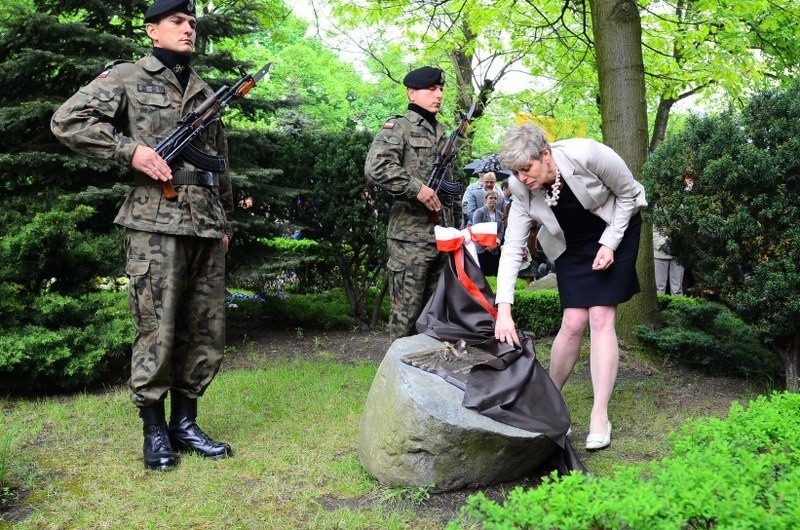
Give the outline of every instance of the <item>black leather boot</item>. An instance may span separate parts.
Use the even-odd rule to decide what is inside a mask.
[[[179,392],[171,391],[171,411],[169,427],[169,437],[173,447],[178,451],[196,453],[206,458],[217,459],[233,456],[233,451],[230,445],[224,442],[217,442],[209,438],[196,423],[197,407],[197,400],[188,398]]]
[[[143,421],[143,432],[144,436],[143,451],[144,465],[149,469],[164,471],[173,469],[179,461],[179,455],[174,451],[170,442],[167,425],[165,419],[165,411],[164,402],[158,404],[139,408],[139,414]]]

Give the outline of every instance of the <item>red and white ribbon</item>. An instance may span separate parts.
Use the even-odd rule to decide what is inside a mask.
[[[497,222],[487,222],[479,223],[461,230],[451,227],[435,226],[435,234],[438,250],[443,252],[452,253],[458,278],[460,282],[471,296],[495,318],[498,313],[488,301],[466,272],[464,266],[463,248],[470,252],[476,263],[478,262],[476,244],[483,246],[496,246],[500,243],[497,234]]]

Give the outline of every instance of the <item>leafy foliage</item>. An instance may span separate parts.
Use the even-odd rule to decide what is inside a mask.
[[[673,448],[669,456],[650,465],[626,468],[607,478],[575,473],[561,477],[552,474],[539,488],[525,490],[517,486],[501,505],[480,494],[470,497],[461,515],[467,529],[476,519],[484,529],[588,529],[607,530],[628,528],[667,529],[686,528],[791,528],[800,516],[800,451],[800,423],[796,411],[800,404],[800,394],[783,394],[759,397],[745,408],[733,403],[727,419],[704,419],[691,422],[673,437]]]
[[[16,284],[25,286],[28,292],[35,293],[44,289],[64,293],[77,293],[85,290],[87,282],[97,275],[113,273],[113,264],[119,263],[121,256],[120,240],[116,233],[87,238],[82,229],[94,213],[90,206],[80,206],[71,211],[62,210],[57,207],[47,212],[37,213],[15,233],[9,233],[0,240],[0,279]]]
[[[527,331],[535,338],[554,336],[560,327],[562,318],[562,310],[557,290],[544,289],[534,291],[517,289],[514,296],[513,315],[518,329]]]
[[[692,119],[681,133],[667,139],[651,157],[644,172],[649,197],[655,205],[654,223],[664,229],[682,263],[692,270],[698,282],[751,326],[758,334],[785,361],[787,386],[796,390],[800,342],[800,277],[797,264],[800,259],[800,228],[796,221],[800,212],[800,85],[796,84],[788,89],[761,93],[755,96],[743,111]],[[690,192],[683,192],[683,178],[687,176],[694,178],[694,186]]]
[[[347,295],[351,313],[362,328],[373,329],[380,317],[381,294],[375,304],[367,304],[366,294],[376,288],[382,293],[385,289],[385,232],[388,215],[389,201],[378,189],[368,188],[363,177],[363,169],[367,151],[372,139],[370,134],[359,132],[326,133],[315,131],[296,135],[269,134],[265,143],[270,147],[253,152],[256,162],[280,169],[284,180],[294,189],[291,201],[285,203],[289,210],[277,214],[277,218],[290,219],[292,224],[287,229],[299,228],[303,237],[316,242],[312,250],[314,256],[305,256],[304,264],[317,260],[313,266],[316,279],[309,277],[302,279],[325,290],[333,284],[328,278],[338,276],[337,285],[341,285]],[[254,196],[253,210],[272,218],[274,213],[260,197]],[[301,261],[283,253],[282,269],[297,268]],[[266,263],[262,268],[275,268]]]
[[[727,374],[766,377],[773,380],[779,372],[781,366],[776,357],[753,332],[750,327],[723,305],[690,297],[661,295],[659,299],[663,327],[659,329],[643,326],[638,327],[635,332],[637,339],[665,358],[686,364],[701,367],[716,374]]]
[[[321,293],[303,294],[281,292],[249,294],[235,293],[228,296],[228,322],[257,326],[272,325],[287,328],[323,330],[345,330],[357,328],[360,324],[351,312],[347,296],[342,288],[336,288]],[[388,301],[382,298],[378,299],[379,293],[373,289],[364,295],[366,304],[371,305],[379,304],[380,321],[388,320]]]
[[[89,293],[78,297],[68,297],[53,293],[44,293],[35,300],[33,305],[39,309],[28,324],[4,330],[0,338],[0,391],[26,392],[79,389],[86,385],[98,382],[107,375],[108,369],[128,355],[133,334],[133,326],[127,310],[127,300],[124,294],[114,291]]]

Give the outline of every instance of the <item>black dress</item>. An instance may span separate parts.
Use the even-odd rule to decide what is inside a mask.
[[[641,216],[638,212],[631,220],[621,243],[615,252],[613,265],[606,270],[598,271],[592,270],[592,264],[600,247],[599,240],[607,225],[604,220],[588,211],[582,206],[572,191],[563,179],[558,203],[552,209],[565,235],[567,250],[555,260],[557,284],[562,308],[568,308],[617,305],[628,300],[640,291],[636,267],[641,227]]]

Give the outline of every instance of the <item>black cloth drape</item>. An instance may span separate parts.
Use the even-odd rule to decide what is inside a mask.
[[[559,448],[547,464],[564,474],[574,470],[586,471],[566,435],[571,423],[570,415],[562,396],[536,357],[533,342],[523,332],[519,332],[521,347],[514,347],[494,339],[494,316],[476,300],[459,279],[455,261],[458,255],[463,255],[465,271],[490,306],[494,308],[494,294],[488,286],[479,266],[465,248],[462,253],[450,253],[436,290],[427,303],[416,323],[417,331],[442,341],[455,342],[462,340],[470,347],[475,347],[489,352],[495,358],[472,366],[468,377],[462,405],[497,421],[549,437]]]

